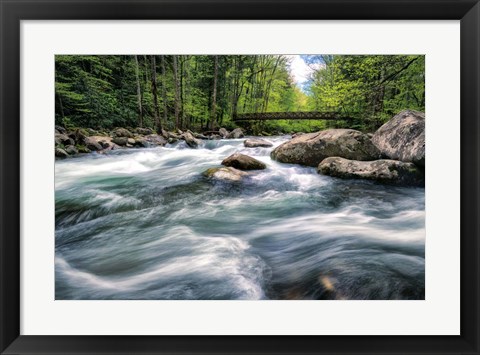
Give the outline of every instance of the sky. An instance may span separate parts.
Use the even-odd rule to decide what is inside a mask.
[[[305,90],[310,74],[317,69],[318,69],[321,64],[313,64],[310,66],[305,62],[301,55],[286,55],[290,60],[290,72],[296,85],[303,90]]]

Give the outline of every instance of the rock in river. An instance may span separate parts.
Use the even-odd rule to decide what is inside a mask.
[[[381,153],[373,144],[367,135],[359,131],[348,129],[330,129],[323,131],[297,136],[289,141],[282,144],[272,151],[271,156],[274,159],[284,163],[291,163],[309,166],[317,166],[325,158],[334,156],[341,157],[348,159],[365,161],[374,160],[381,158]]]
[[[222,128],[219,129],[219,133],[222,138],[226,138],[229,134],[228,130],[226,130],[226,129],[222,127]]]
[[[394,160],[387,160],[385,159],[373,161],[360,161],[350,160],[339,157],[330,157],[323,160],[318,167],[318,172],[322,174],[342,178],[354,178],[373,180],[384,183],[412,186],[424,186],[424,175],[422,171],[412,163],[403,162]]]
[[[262,162],[252,157],[242,154],[238,153],[234,153],[222,161],[222,165],[231,167],[242,170],[254,170],[265,169],[266,165]]]
[[[204,176],[217,179],[222,180],[237,182],[242,180],[246,176],[248,176],[248,173],[242,171],[231,167],[219,167],[215,168],[211,168],[207,170],[203,173]]]
[[[270,147],[274,145],[270,142],[263,139],[253,138],[249,138],[244,141],[244,146],[247,147],[251,148],[256,147]]]
[[[59,158],[65,158],[69,156],[69,154],[64,150],[60,148],[55,148],[55,156]]]
[[[241,128],[236,128],[226,136],[228,137],[226,138],[232,138],[236,139],[244,137],[244,134]]]
[[[86,137],[84,140],[85,147],[92,151],[98,151],[103,149],[102,145],[99,143],[95,137]]]
[[[183,133],[182,136],[188,146],[192,148],[197,148],[201,141],[193,136],[193,134],[189,131]]]
[[[74,145],[75,143],[75,141],[67,135],[66,134],[58,133],[56,134],[55,135],[55,144],[56,146],[61,145],[67,146],[68,145]]]
[[[417,111],[406,110],[399,113],[378,129],[372,137],[372,141],[379,149],[381,153],[392,159],[408,162],[412,162],[421,166],[425,166],[425,114]]]
[[[74,155],[78,154],[78,150],[72,145],[70,145],[65,148],[65,152],[69,154],[67,155]]]
[[[129,138],[125,137],[114,137],[112,140],[112,142],[120,146],[126,146],[129,142],[128,143]]]

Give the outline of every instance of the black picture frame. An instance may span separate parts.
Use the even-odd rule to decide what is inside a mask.
[[[480,354],[479,302],[479,196],[479,177],[480,28],[480,4],[475,0],[260,0],[147,0],[99,1],[77,0],[0,0],[1,22],[0,54],[1,58],[0,182],[1,207],[0,220],[1,235],[0,296],[0,354],[265,354],[407,354]],[[20,21],[27,20],[98,20],[199,19],[248,20],[261,19],[342,19],[387,20],[406,19],[445,20],[450,19],[461,20],[461,335],[457,336],[57,336],[20,336],[20,161],[21,157],[20,124]]]

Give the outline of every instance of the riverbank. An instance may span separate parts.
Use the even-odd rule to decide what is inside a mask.
[[[425,115],[419,112],[407,110],[399,113],[381,127],[373,135],[350,129],[330,129],[308,134],[296,133],[289,136],[290,140],[271,151],[271,158],[283,163],[292,163],[307,166],[317,167],[318,173],[348,179],[366,179],[389,184],[420,186],[424,186],[425,146]],[[93,151],[102,153],[123,148],[162,146],[183,140],[188,147],[196,149],[203,145],[201,141],[244,138],[244,132],[239,127],[229,132],[224,128],[199,134],[189,130],[172,132],[162,131],[161,135],[153,133],[150,129],[140,128],[132,130],[117,128],[108,134],[86,129],[76,129],[69,132],[62,127],[55,128],[56,158],[65,158],[70,156]],[[247,175],[238,170],[252,170],[251,166],[257,166],[261,163],[253,160],[247,155],[227,157],[222,163],[226,168],[205,171],[206,176],[221,176],[238,180]],[[244,141],[245,148],[270,147],[272,143],[259,137],[250,137]]]
[[[104,153],[112,150],[124,148],[147,148],[157,146],[165,146],[167,143],[172,144],[180,140],[184,140],[190,148],[196,148],[200,144],[201,140],[210,140],[240,138],[244,137],[244,131],[240,128],[235,128],[230,132],[224,128],[221,128],[217,131],[210,131],[203,133],[196,133],[189,130],[184,131],[180,130],[176,130],[175,132],[163,130],[161,134],[156,134],[151,128],[116,128],[110,131],[104,130],[94,130],[90,128],[72,128],[68,129],[61,126],[55,126],[55,157],[62,159],[84,153],[89,153],[93,152]]]

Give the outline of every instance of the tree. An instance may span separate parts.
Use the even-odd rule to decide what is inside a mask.
[[[139,72],[139,66],[138,57],[139,56],[135,55],[135,67],[137,87],[138,108],[139,120],[139,126],[143,128],[143,115],[142,100],[143,102],[142,96],[142,92],[140,83]]]
[[[164,123],[166,126],[167,122],[167,97],[166,78],[165,57],[164,55],[161,55],[161,65],[162,85],[162,92],[163,112],[163,117]]]
[[[110,129],[119,126],[129,127],[142,126],[153,128],[160,133],[163,127],[198,130],[216,128],[220,125],[232,129],[238,124],[232,120],[238,112],[299,111],[311,110],[347,113],[357,117],[350,128],[371,131],[398,112],[405,108],[423,111],[425,107],[425,57],[417,55],[322,55],[302,56],[314,71],[308,86],[301,88],[293,81],[287,56],[278,55],[217,55],[161,56],[158,69],[155,55],[116,55],[106,56],[60,55],[55,57],[55,119],[57,124],[73,127],[86,127]],[[302,121],[285,120],[264,122],[245,127],[258,132],[271,132],[310,131],[331,127],[341,127],[346,123],[327,121]]]
[[[216,125],[216,116],[217,96],[217,89],[218,69],[218,55],[214,55],[214,76],[212,94],[212,109],[210,124],[210,129],[213,130],[215,125]]]
[[[159,112],[158,102],[157,89],[157,81],[156,64],[156,60],[155,55],[151,55],[151,87],[154,103],[154,120],[157,133],[160,134],[162,133],[162,127]]]
[[[175,107],[175,128],[178,129],[180,128],[180,96],[180,86],[178,70],[178,56],[174,54],[173,59],[173,66],[175,94],[174,109]]]

